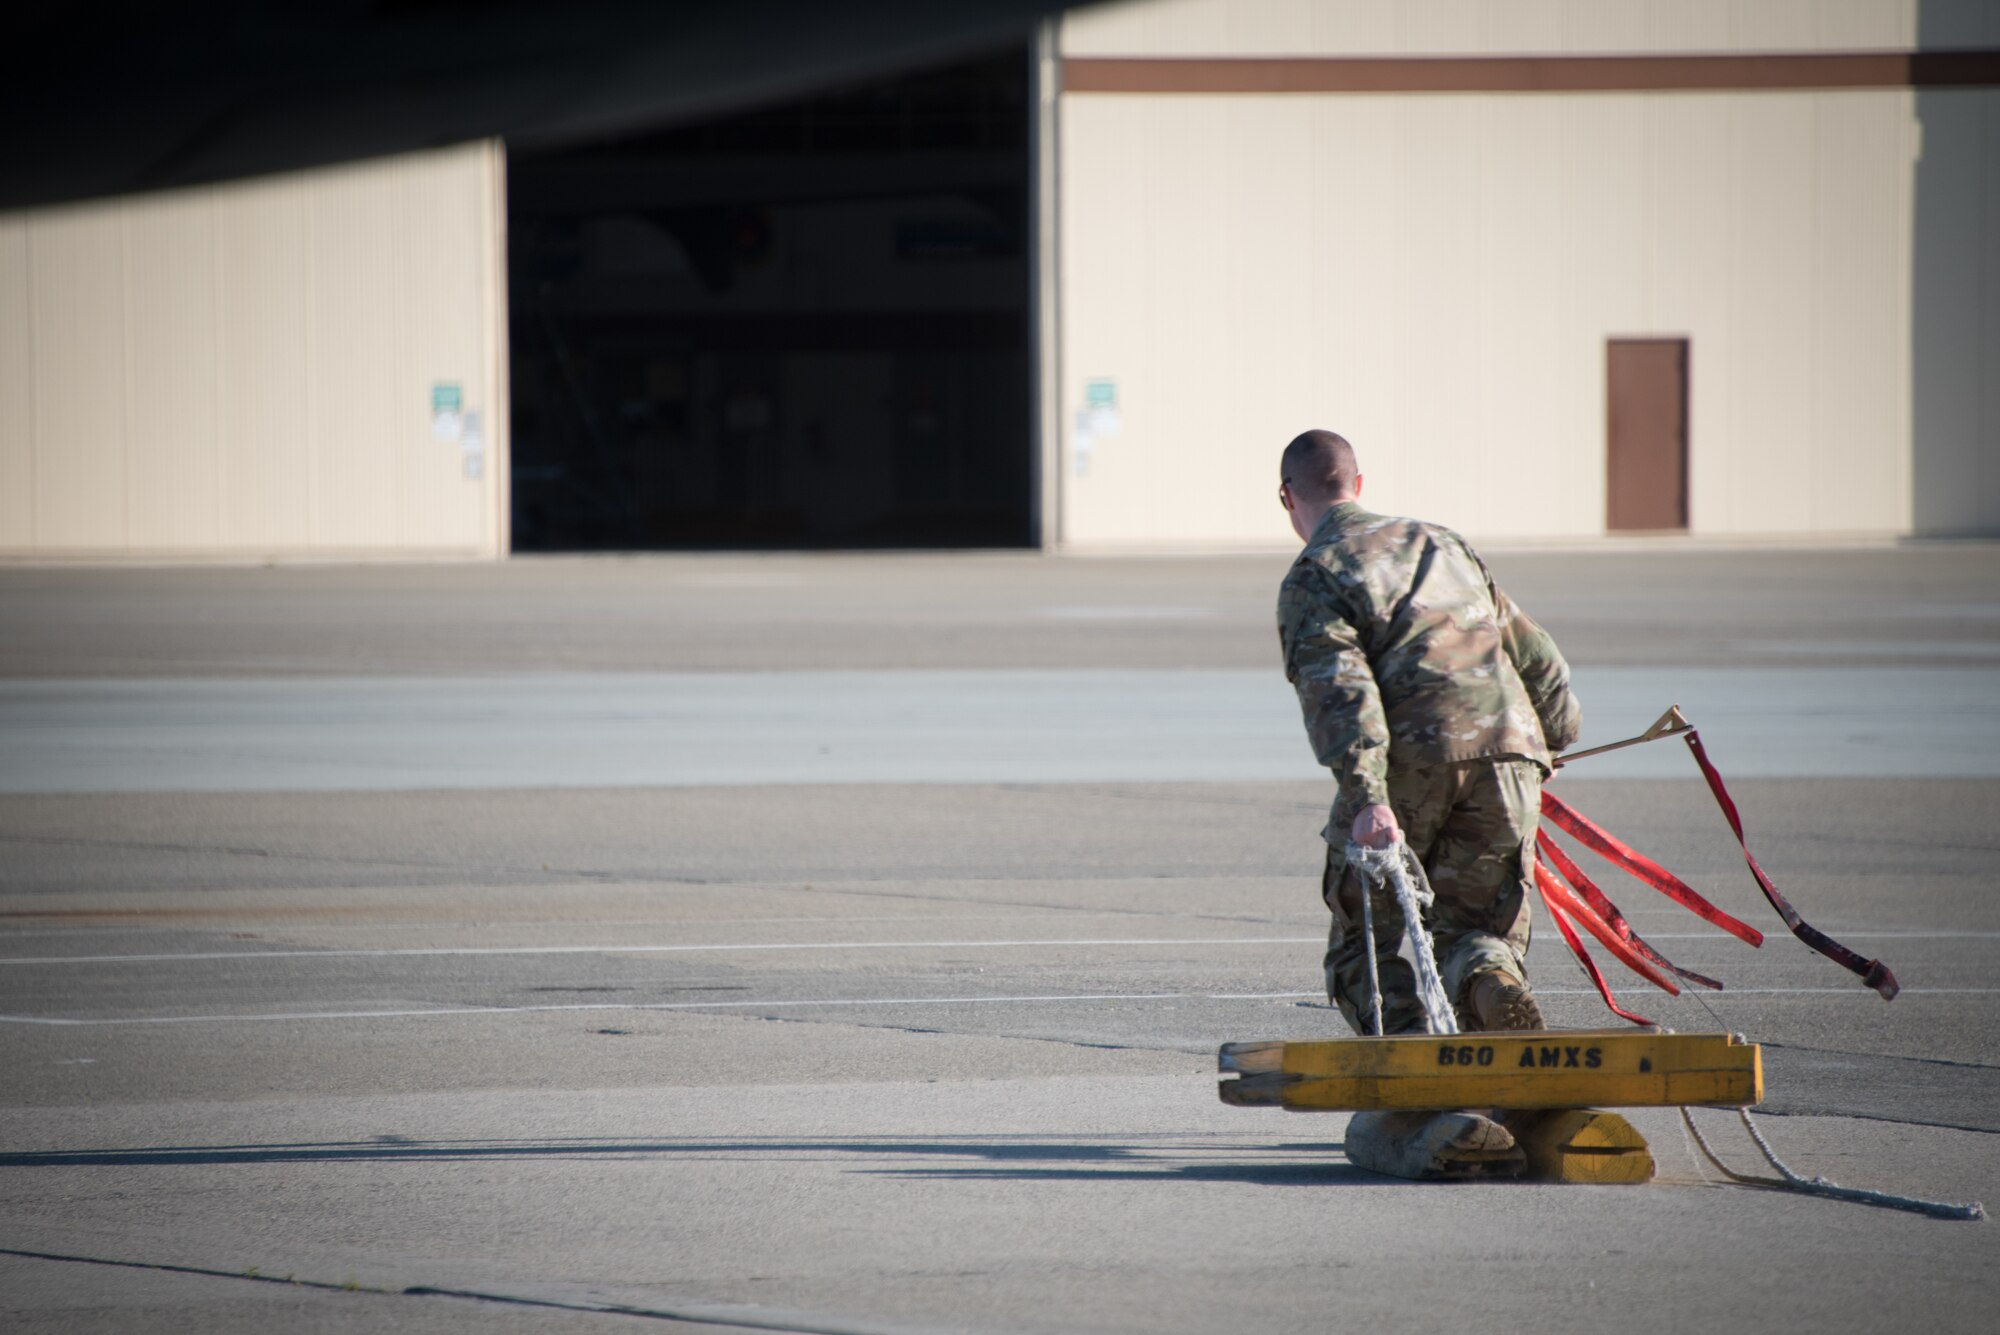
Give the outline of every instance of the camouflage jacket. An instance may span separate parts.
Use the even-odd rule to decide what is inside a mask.
[[[1278,626],[1287,677],[1296,688],[1315,755],[1332,770],[1346,808],[1387,801],[1388,771],[1482,758],[1519,755],[1549,767],[1551,755],[1576,741],[1582,711],[1568,688],[1569,670],[1551,637],[1501,593],[1477,555],[1458,534],[1433,524],[1372,514],[1351,501],[1334,504],[1283,581],[1278,600]]]

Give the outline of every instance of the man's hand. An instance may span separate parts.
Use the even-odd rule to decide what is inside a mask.
[[[1385,804],[1375,804],[1362,808],[1352,824],[1351,841],[1365,848],[1388,848],[1400,839],[1400,830],[1392,809]]]

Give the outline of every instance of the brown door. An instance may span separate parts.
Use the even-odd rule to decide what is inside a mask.
[[[1614,339],[1607,342],[1607,528],[1611,530],[1685,530],[1688,524],[1687,410],[1689,345],[1686,339]]]

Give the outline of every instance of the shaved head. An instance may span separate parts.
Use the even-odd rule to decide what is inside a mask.
[[[1315,429],[1301,433],[1286,446],[1281,462],[1281,480],[1301,503],[1314,506],[1327,502],[1354,498],[1359,473],[1353,449],[1346,439],[1331,431]]]

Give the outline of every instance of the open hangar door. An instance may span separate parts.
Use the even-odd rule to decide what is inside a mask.
[[[1035,534],[1029,295],[1030,53],[1025,45],[754,112],[561,151],[511,153],[508,170],[513,543],[516,550],[1028,546]]]

